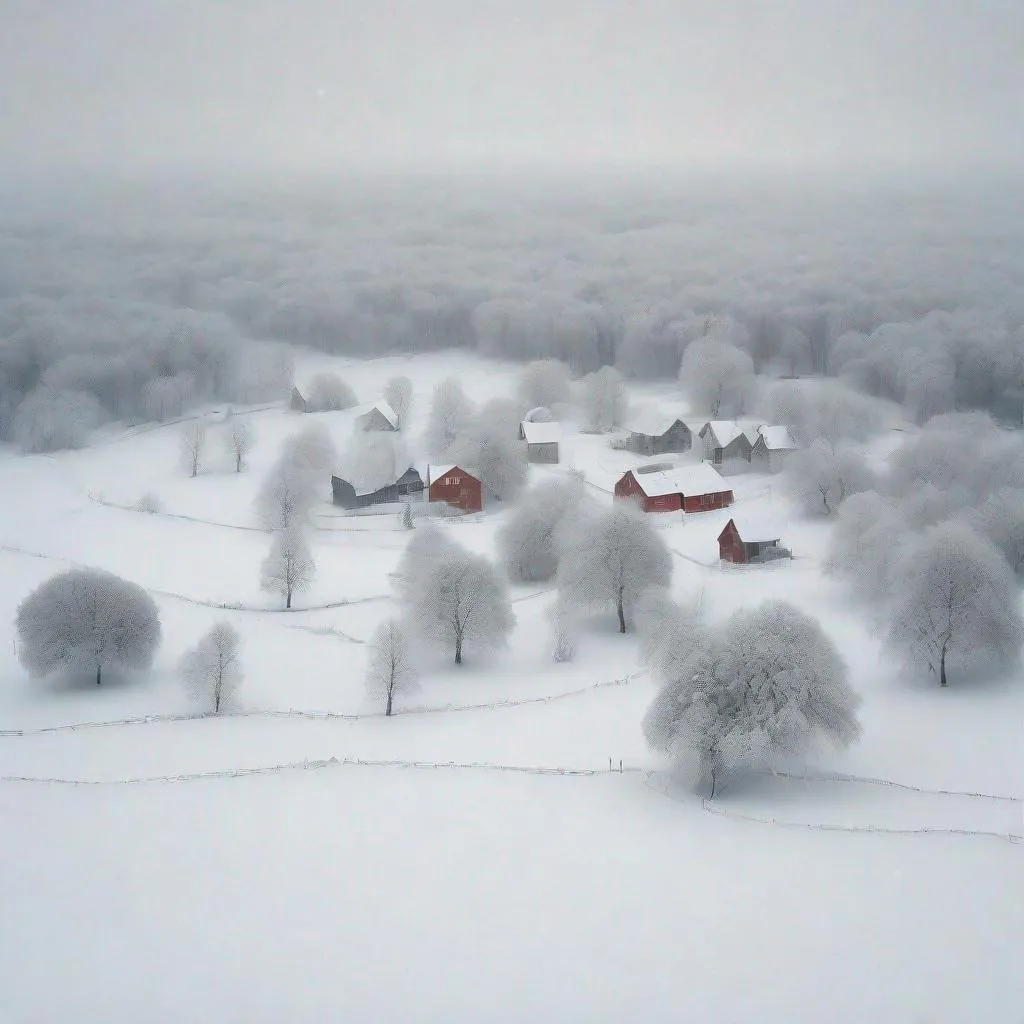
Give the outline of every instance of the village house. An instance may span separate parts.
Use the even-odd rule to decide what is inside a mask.
[[[748,564],[754,562],[762,562],[791,557],[790,551],[781,546],[779,528],[773,524],[742,514],[738,514],[730,519],[718,537],[720,559],[737,564]]]
[[[452,507],[467,512],[480,512],[483,507],[483,485],[479,479],[456,465],[427,466],[427,489],[429,502],[443,502]]]
[[[389,403],[382,399],[357,414],[355,421],[357,428],[366,431],[398,431],[399,418]]]
[[[752,446],[751,438],[740,424],[734,421],[709,421],[700,430],[699,437],[703,444],[704,458],[715,465],[734,468],[740,463],[749,463]]]
[[[750,461],[754,468],[763,471],[775,473],[784,468],[786,460],[797,448],[786,426],[763,425],[758,428],[758,435],[752,446]]]
[[[337,476],[331,478],[333,504],[348,509],[361,508],[370,506],[397,503],[409,498],[421,495],[424,490],[424,483],[418,471],[411,466],[396,481],[371,491],[360,491],[350,482]]]
[[[561,434],[560,424],[553,422],[537,422],[525,420],[520,424],[519,439],[525,441],[527,446],[527,461],[531,463],[554,464],[559,463],[559,445]]]
[[[641,411],[629,420],[626,427],[630,431],[629,446],[630,450],[642,455],[654,455],[673,452],[686,452],[692,448],[692,434],[688,425],[673,414],[651,409]]]
[[[293,411],[304,413],[308,411],[306,399],[302,394],[297,387],[293,387],[291,393],[289,401],[289,408]]]
[[[614,490],[616,497],[637,499],[645,513],[681,511],[692,513],[723,508],[733,504],[733,493],[728,484],[714,468],[704,463],[645,473],[640,469],[627,471],[616,484]]]

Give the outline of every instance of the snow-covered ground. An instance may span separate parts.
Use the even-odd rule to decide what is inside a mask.
[[[517,624],[509,650],[456,667],[430,659],[419,691],[388,721],[363,695],[366,638],[393,608],[390,578],[410,534],[391,527],[320,530],[315,537],[316,583],[285,613],[258,586],[268,541],[251,516],[254,491],[288,435],[319,420],[343,443],[351,428],[351,412],[304,416],[268,409],[247,413],[257,440],[248,471],[236,476],[225,458],[192,480],[178,466],[179,426],[106,435],[88,450],[27,458],[0,452],[0,894],[6,942],[0,964],[0,1021],[724,1021],[1018,1021],[1024,1018],[1024,847],[999,837],[1024,832],[1024,690],[1010,682],[942,692],[908,680],[880,655],[878,629],[819,568],[830,528],[791,507],[776,478],[754,474],[735,478],[737,505],[780,522],[795,560],[758,568],[720,568],[716,540],[729,511],[657,519],[674,556],[674,589],[716,617],[770,596],[784,598],[817,616],[841,649],[864,701],[862,742],[814,769],[812,779],[772,779],[728,789],[709,806],[665,791],[639,728],[654,687],[610,617],[589,622],[572,664],[551,661],[548,586],[513,587]],[[29,589],[68,564],[100,565],[148,587],[160,607],[165,644],[146,679],[87,688],[30,681],[16,659],[12,619]],[[451,354],[360,362],[307,358],[298,383],[326,366],[340,371],[367,402],[395,372],[414,379],[413,448],[435,383],[454,372],[477,402],[511,393],[516,368]],[[198,721],[175,672],[179,656],[217,619],[227,619],[242,633],[245,677],[237,714]],[[560,467],[532,467],[534,480],[576,466],[600,502],[636,456],[609,448],[607,438],[569,434]],[[492,509],[477,520],[444,524],[461,543],[489,554],[503,513]],[[682,404],[674,386],[637,387],[638,400]],[[145,492],[159,497],[161,514],[130,510]],[[896,438],[883,433],[872,447],[882,461]]]

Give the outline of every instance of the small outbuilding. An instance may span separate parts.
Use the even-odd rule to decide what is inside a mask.
[[[774,473],[784,468],[786,460],[797,448],[786,426],[772,425],[763,425],[758,427],[757,436],[752,446],[750,457],[751,465],[756,469]]]
[[[681,511],[692,513],[723,508],[731,505],[734,499],[732,490],[720,474],[709,465],[700,464],[647,473],[630,470],[615,484],[614,494],[618,498],[630,498],[638,500],[645,513]]]
[[[355,421],[357,428],[366,431],[397,431],[399,426],[399,418],[390,404],[385,400],[381,400],[357,414]]]
[[[307,401],[298,388],[293,386],[289,400],[289,408],[293,411],[304,413],[308,411]]]
[[[550,464],[557,464],[559,460],[559,446],[561,435],[560,425],[555,422],[542,422],[525,420],[520,423],[519,438],[527,443],[527,461],[531,463]]]
[[[734,421],[709,421],[700,429],[699,436],[703,444],[704,458],[715,465],[725,465],[729,463],[749,462],[752,445],[751,439],[740,424]]]
[[[770,561],[791,557],[790,551],[781,545],[779,528],[773,524],[743,515],[737,515],[730,519],[718,537],[720,559],[737,564],[746,564]]]
[[[629,449],[639,454],[650,455],[687,452],[691,449],[693,441],[691,429],[681,418],[671,413],[665,413],[655,409],[641,411],[631,418],[626,427],[630,431]]]
[[[360,491],[349,481],[337,476],[331,478],[333,504],[347,509],[360,508],[376,505],[397,503],[409,498],[421,495],[424,490],[424,483],[418,471],[411,466],[396,481],[371,491]]]
[[[483,486],[480,480],[457,465],[427,466],[427,480],[428,502],[443,502],[452,507],[467,512],[480,512],[483,508]]]

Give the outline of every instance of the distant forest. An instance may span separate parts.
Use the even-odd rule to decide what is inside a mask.
[[[632,377],[675,377],[688,344],[711,331],[749,352],[757,372],[781,376],[834,374],[867,393],[900,402],[916,421],[955,409],[980,409],[1020,422],[1024,376],[1024,197],[1006,188],[916,191],[908,186],[693,185],[610,181],[502,183],[395,179],[366,184],[313,181],[207,187],[128,186],[8,199],[0,210],[0,439],[23,441],[41,420],[53,424],[52,448],[83,425],[174,418],[201,401],[260,402],[284,395],[292,379],[292,345],[356,357],[457,348],[514,360],[561,358],[579,375],[610,364]]]

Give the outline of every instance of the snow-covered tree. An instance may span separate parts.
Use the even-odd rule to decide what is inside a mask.
[[[401,525],[404,530],[411,530],[415,527],[413,516],[412,507],[410,501],[405,501],[402,506],[401,519]]]
[[[524,487],[528,473],[525,444],[517,440],[499,425],[496,426],[478,417],[455,437],[449,446],[446,457],[451,461],[473,472],[480,480],[489,493],[499,500],[513,500]]]
[[[367,693],[385,703],[385,716],[391,717],[395,697],[415,691],[417,675],[414,659],[414,643],[405,624],[399,619],[392,618],[384,621],[377,627],[370,642],[366,676]]]
[[[58,391],[41,385],[28,394],[18,405],[13,418],[12,435],[19,448],[26,453],[50,452],[59,450],[80,448],[86,444],[90,433],[104,419],[102,408],[93,396],[79,391]]]
[[[159,498],[154,492],[145,492],[137,501],[135,507],[136,511],[151,514],[158,513],[163,509]]]
[[[568,367],[558,359],[544,359],[528,363],[521,373],[518,389],[518,395],[523,407],[530,409],[541,406],[550,408],[567,405],[571,398]]]
[[[434,389],[426,434],[426,444],[430,457],[436,459],[446,458],[449,448],[457,436],[469,425],[474,413],[472,404],[466,396],[458,379],[450,377],[440,382]]]
[[[907,543],[910,527],[904,511],[896,501],[872,489],[851,495],[841,504],[831,539],[831,546],[824,564],[825,571],[850,581],[859,596],[873,601],[877,607],[884,608],[893,582],[893,575],[899,562],[901,551]]]
[[[1024,574],[1024,488],[1003,488],[989,495],[968,518],[968,522],[976,531],[996,546],[1002,553],[1011,569],[1018,575]]]
[[[196,647],[185,654],[180,661],[180,673],[188,690],[202,706],[208,707],[216,714],[233,699],[241,684],[242,674],[240,655],[240,637],[236,629],[228,622],[223,621],[216,624],[201,638]]]
[[[640,660],[649,667],[656,678],[667,680],[676,677],[681,671],[679,666],[688,664],[695,650],[706,648],[708,633],[700,614],[699,601],[684,606],[674,601],[669,591],[661,587],[653,587],[644,591],[637,603],[635,617],[640,646]]]
[[[225,445],[229,454],[233,458],[236,472],[240,473],[244,467],[246,458],[254,446],[254,438],[252,430],[244,419],[233,417],[230,422],[225,437]]]
[[[587,504],[582,479],[573,476],[563,480],[545,481],[523,494],[511,514],[499,528],[496,539],[500,559],[510,579],[520,582],[540,582],[552,579],[557,571],[559,555],[558,531],[567,518],[572,518],[580,514]]]
[[[413,395],[413,386],[411,381],[408,377],[399,375],[389,379],[384,389],[383,396],[398,417],[399,429],[404,429],[412,407]]]
[[[745,413],[753,395],[754,383],[753,361],[748,353],[711,335],[693,342],[685,350],[679,372],[680,381],[695,411],[708,414],[711,419],[734,417]]]
[[[353,435],[341,459],[344,475],[359,492],[368,492],[393,483],[409,467],[409,459],[405,447],[390,433],[370,431],[357,431]]]
[[[607,432],[621,426],[626,414],[627,400],[622,374],[612,366],[603,366],[598,370],[584,377],[581,383],[581,403],[587,431],[594,433]]]
[[[610,603],[617,610],[620,633],[625,633],[639,598],[648,587],[667,587],[671,581],[672,565],[670,552],[662,539],[639,512],[625,502],[616,502],[612,508],[582,519],[564,539],[557,574],[560,599],[569,606],[596,608]]]
[[[335,373],[322,372],[313,376],[309,383],[306,398],[308,412],[341,411],[357,405],[356,396],[347,383]]]
[[[400,570],[402,581],[402,595],[412,627],[427,641],[453,652],[455,664],[461,664],[465,648],[493,649],[506,643],[515,621],[505,582],[485,557],[467,551],[453,542],[430,546],[431,532],[419,531],[407,547]]]
[[[262,565],[261,576],[261,589],[284,597],[286,610],[291,608],[293,595],[309,587],[314,577],[315,567],[303,526],[299,524],[293,524],[276,531],[273,536],[269,553]]]
[[[783,601],[768,601],[755,608],[738,610],[719,631],[710,631],[702,642],[684,646],[670,674],[661,674],[663,686],[643,720],[644,733],[651,747],[672,757],[680,770],[695,781],[710,781],[712,798],[718,780],[731,769],[771,767],[810,754],[821,742],[842,748],[857,739],[860,729],[856,714],[860,699],[848,685],[846,668],[835,647],[816,620]]]
[[[286,456],[279,458],[269,471],[256,495],[255,506],[257,518],[263,528],[269,531],[286,529],[306,522],[316,501],[317,493],[317,483],[307,464],[300,458]]]
[[[966,672],[994,665],[1010,666],[1018,660],[1024,631],[1019,594],[1013,573],[996,547],[964,524],[953,522],[933,526],[905,558],[895,575],[894,594],[887,644],[911,666],[925,667],[937,676],[941,686],[947,686],[950,668]]]
[[[808,513],[812,514],[835,515],[846,498],[855,493],[870,489],[873,484],[871,473],[862,455],[854,449],[842,446],[834,448],[822,442],[817,442],[808,448],[793,453],[787,462],[784,480],[791,492]]]
[[[96,685],[100,685],[104,668],[115,667],[125,670],[149,669],[161,639],[161,627],[157,607],[150,595],[140,586],[98,569],[83,568],[69,570],[55,575],[31,592],[19,606],[16,618],[19,658],[31,676],[44,676],[57,670],[94,673]]]
[[[206,425],[200,420],[195,420],[186,424],[181,435],[181,457],[182,463],[189,475],[194,478],[198,475],[206,443]]]
[[[312,423],[288,438],[282,448],[281,458],[292,460],[304,467],[313,475],[320,476],[328,475],[335,470],[338,460],[338,452],[327,426],[321,423]]]

